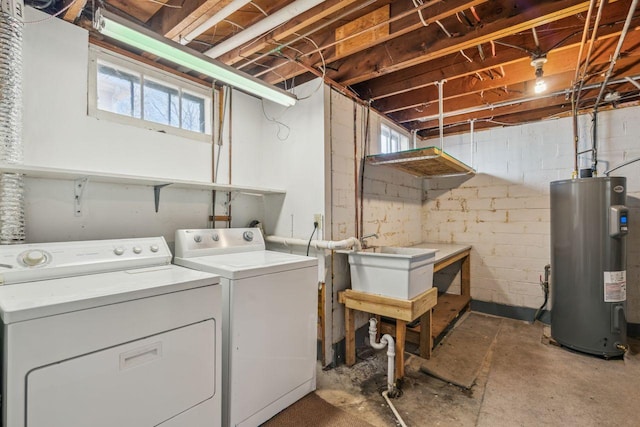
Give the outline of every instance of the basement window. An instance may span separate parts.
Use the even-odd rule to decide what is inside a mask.
[[[380,135],[379,139],[380,145],[380,153],[383,154],[393,153],[410,149],[410,142],[408,136],[389,126],[384,123],[380,123]]]
[[[90,115],[99,118],[199,140],[211,141],[212,129],[212,89],[132,60],[94,46],[90,49],[89,84],[88,102]]]

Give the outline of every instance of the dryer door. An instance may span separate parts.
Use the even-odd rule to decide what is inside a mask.
[[[215,393],[215,320],[208,320],[128,343],[32,370],[27,377],[27,427],[54,427],[87,426],[98,427],[153,426],[179,414],[212,397]]]

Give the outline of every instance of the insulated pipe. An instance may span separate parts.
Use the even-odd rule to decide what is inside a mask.
[[[204,52],[205,55],[216,58],[273,29],[302,13],[323,2],[325,0],[297,0],[274,13],[248,28],[227,39],[208,50]]]
[[[346,239],[338,241],[314,240],[310,242],[307,240],[295,238],[291,238],[276,236],[266,236],[264,241],[271,243],[281,244],[285,246],[305,246],[309,245],[317,249],[321,249],[338,250],[354,248],[358,251],[363,250],[360,241],[355,237],[350,237]]]
[[[244,6],[251,2],[251,0],[233,0],[231,3],[224,7],[197,27],[188,33],[180,36],[179,42],[184,45],[185,45],[209,29],[213,27]]]
[[[0,1],[0,163],[19,164],[23,162],[22,129],[22,46],[24,19],[23,14],[24,6],[21,0]],[[0,177],[0,244],[22,243],[25,239],[23,178],[22,174],[2,173]]]
[[[391,393],[395,393],[394,375],[395,377],[395,345],[393,337],[389,334],[385,334],[381,337],[380,342],[376,342],[377,326],[377,322],[375,318],[371,318],[369,321],[369,340],[370,344],[374,349],[379,350],[387,347],[388,364],[387,375],[387,391]]]

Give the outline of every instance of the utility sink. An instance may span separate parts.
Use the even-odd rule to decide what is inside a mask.
[[[350,267],[352,289],[354,290],[402,299],[412,299],[432,287],[433,279],[433,266],[436,250],[432,249],[383,246],[366,248],[360,251],[338,251],[347,254]]]

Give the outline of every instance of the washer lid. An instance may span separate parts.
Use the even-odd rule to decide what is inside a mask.
[[[174,262],[179,265],[212,273],[231,279],[237,279],[281,272],[290,270],[317,266],[317,259],[315,258],[272,251],[255,251],[251,252],[237,253],[187,258],[175,258]]]
[[[12,323],[107,305],[210,285],[219,284],[219,277],[213,274],[172,265],[152,267],[55,279],[0,286],[0,316],[5,324]]]

